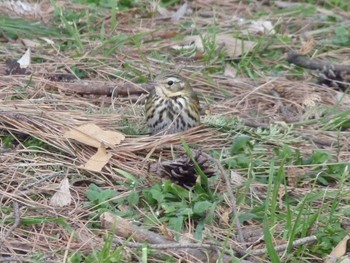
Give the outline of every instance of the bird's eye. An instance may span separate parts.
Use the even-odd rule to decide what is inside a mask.
[[[170,86],[171,86],[175,83],[171,80],[170,80],[166,83]]]

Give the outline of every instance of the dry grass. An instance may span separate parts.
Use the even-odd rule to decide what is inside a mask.
[[[62,52],[55,46],[44,45],[34,50],[34,56],[43,59],[45,63],[32,63],[30,76],[5,76],[0,78],[0,127],[2,143],[0,150],[0,195],[2,222],[0,236],[7,239],[1,239],[1,257],[13,257],[21,261],[46,262],[68,262],[69,256],[78,251],[88,254],[103,244],[104,231],[96,227],[97,219],[93,218],[94,208],[84,206],[88,184],[94,183],[104,188],[116,189],[126,196],[131,191],[120,183],[129,181],[114,169],[119,168],[138,178],[148,188],[156,181],[148,172],[150,162],[172,158],[171,146],[181,145],[180,137],[192,146],[206,152],[214,150],[224,153],[231,145],[234,136],[253,131],[259,127],[263,129],[278,128],[281,134],[286,131],[285,141],[271,137],[263,140],[252,132],[252,136],[265,147],[262,159],[267,160],[272,154],[272,147],[286,144],[308,156],[315,150],[321,149],[328,152],[340,163],[347,163],[349,159],[349,134],[347,130],[327,129],[336,114],[349,109],[350,99],[347,94],[315,84],[307,74],[301,81],[293,78],[261,76],[258,80],[249,79],[242,71],[236,79],[225,77],[220,69],[221,65],[219,60],[206,63],[200,58],[183,56],[168,48],[177,43],[173,36],[179,37],[191,34],[192,29],[183,27],[187,23],[195,23],[196,30],[204,32],[212,23],[213,6],[204,0],[190,4],[193,15],[182,18],[181,23],[153,17],[142,17],[147,13],[135,8],[118,14],[118,26],[114,29],[109,28],[111,18],[105,13],[94,26],[98,27],[105,23],[106,36],[113,37],[119,34],[143,35],[141,44],[133,44],[132,40],[125,42],[115,50],[112,43],[89,40],[90,31],[86,29],[80,36],[85,48],[80,56],[68,49]],[[103,82],[102,86],[113,87],[116,91],[129,83],[136,83],[142,77],[156,74],[164,68],[181,72],[191,83],[200,96],[204,110],[202,118],[203,125],[181,134],[158,136],[147,136],[143,112],[143,101],[146,92],[124,96],[112,96],[83,95],[67,89],[67,83],[50,81],[44,76],[54,73],[72,73],[74,66],[85,72],[84,82],[94,85]],[[94,123],[106,130],[122,131],[128,128],[138,131],[138,135],[127,135],[125,141],[109,150],[113,156],[100,174],[80,168],[94,153],[95,149],[64,138],[63,133],[69,129],[87,123]],[[248,18],[258,11],[268,12],[271,21],[276,22],[286,31],[295,26],[294,35],[299,36],[305,23],[291,16],[284,21],[272,13],[272,7],[255,4],[235,4],[230,1],[223,1],[215,8],[215,28],[226,33],[235,33],[240,29],[235,26],[233,13]],[[226,199],[216,212],[219,222],[205,226],[206,237],[225,242],[231,222],[227,218],[230,202]],[[73,201],[69,207],[57,208],[49,206],[49,200],[66,174],[70,178]],[[25,48],[21,43],[9,40],[0,47],[1,61],[11,58],[18,58]],[[251,220],[244,227],[248,244],[253,244],[262,234],[261,223]],[[265,197],[266,185],[252,182],[248,198],[262,204]],[[344,63],[349,62],[348,47],[319,54],[320,58],[341,59]],[[18,203],[22,224],[11,230],[14,214],[10,212],[14,203]],[[293,194],[302,196],[314,189],[303,184],[293,185]],[[283,243],[283,225],[275,225],[275,243]],[[270,46],[286,51],[290,48],[300,49],[301,43],[291,45],[276,44]],[[45,145],[24,145],[27,135],[47,144]],[[226,188],[224,182],[217,180],[214,190],[223,194]],[[266,68],[284,61],[282,56],[278,62],[263,58]],[[309,24],[313,36],[317,41],[322,34],[312,30],[321,24]],[[5,141],[8,135],[14,138],[13,147],[4,149]],[[242,211],[248,211],[252,208],[246,203],[241,200],[238,208]],[[259,75],[265,75],[264,70],[251,64],[252,69]],[[133,248],[124,247],[127,256],[131,261]],[[190,221],[186,227],[189,235],[194,234],[193,226]],[[291,181],[296,174],[288,167],[287,176]],[[229,130],[225,128],[230,121],[236,121],[236,126]],[[242,177],[248,176],[248,169],[238,170]],[[228,239],[230,246],[238,246],[236,239]],[[284,64],[285,71],[293,70],[289,65]],[[105,56],[102,52],[112,50],[111,55]],[[57,43],[69,40],[64,39],[54,39]],[[82,6],[71,5],[78,11]],[[328,191],[337,191],[335,186]],[[43,222],[33,223],[36,219]],[[82,81],[76,80],[77,86]],[[40,260],[34,261],[36,255]],[[4,64],[0,72],[4,71]]]

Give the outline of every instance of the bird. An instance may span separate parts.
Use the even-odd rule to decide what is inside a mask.
[[[155,77],[154,81],[151,83],[155,86],[150,92],[146,99],[145,110],[148,127],[152,135],[157,134],[170,134],[185,131],[200,124],[200,107],[198,97],[186,79],[176,73],[166,72]]]

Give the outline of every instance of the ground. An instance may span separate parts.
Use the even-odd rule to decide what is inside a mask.
[[[1,205],[0,262],[178,262],[183,259],[192,262],[215,262],[323,262],[335,262],[347,253],[340,252],[349,231],[349,109],[350,99],[347,93],[350,56],[349,3],[342,1],[198,1],[77,0],[73,1],[4,1],[0,3],[0,199]],[[177,72],[187,79],[199,96],[202,112],[200,126],[180,134],[149,136],[144,116],[144,100],[152,86],[147,83],[164,70]],[[196,176],[196,184],[190,188],[181,187],[168,178],[176,170],[177,174]],[[333,249],[339,253],[329,257]]]

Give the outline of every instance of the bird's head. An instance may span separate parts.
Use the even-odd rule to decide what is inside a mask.
[[[158,96],[169,98],[174,97],[186,95],[190,94],[193,90],[189,84],[184,78],[177,74],[173,73],[166,73],[159,75],[155,78],[153,82],[155,87],[155,90]]]

